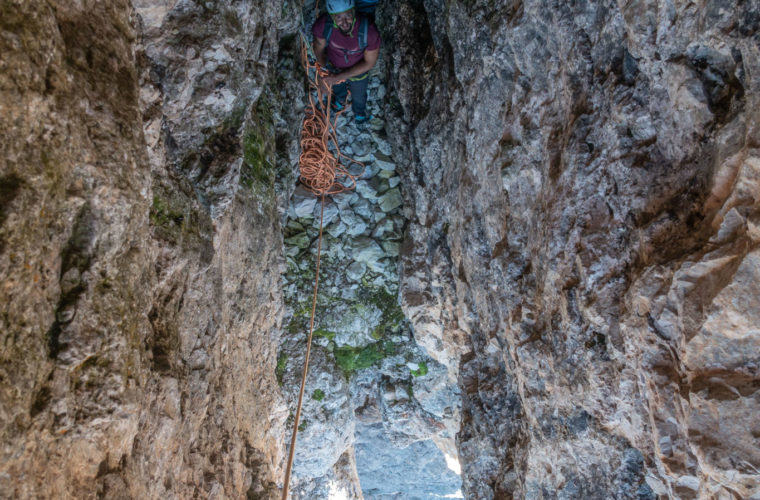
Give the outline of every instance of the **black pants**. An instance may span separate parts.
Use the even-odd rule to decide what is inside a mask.
[[[367,91],[369,80],[368,73],[364,73],[347,81],[333,86],[333,97],[337,103],[345,104],[348,90],[350,90],[352,98],[352,108],[356,116],[367,117],[367,111],[366,107],[367,97]]]

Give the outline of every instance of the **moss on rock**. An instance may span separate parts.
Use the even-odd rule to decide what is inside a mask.
[[[346,346],[336,347],[333,352],[337,364],[343,372],[348,380],[355,371],[368,368],[378,363],[383,359],[396,353],[396,346],[392,341],[384,341],[373,343],[363,347],[356,347]]]
[[[274,186],[276,166],[275,159],[275,139],[276,139],[272,106],[272,98],[269,91],[264,91],[251,112],[250,120],[243,138],[243,164],[241,168],[240,184],[258,194],[274,195]]]

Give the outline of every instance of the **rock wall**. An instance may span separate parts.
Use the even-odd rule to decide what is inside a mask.
[[[466,498],[760,498],[759,383],[758,253],[760,8],[755,1],[676,2],[665,0],[610,2],[386,0],[379,11],[387,92],[373,82],[374,104],[383,106],[380,141],[357,130],[352,145],[386,162],[348,206],[400,190],[405,202],[358,215],[388,232],[388,248],[362,255],[387,291],[396,289],[389,255],[399,252],[401,306],[413,329],[414,343],[399,317],[382,335],[411,354],[370,350],[357,366],[359,351],[379,341],[374,337],[332,339],[327,329],[317,346],[315,380],[307,410],[319,413],[322,399],[336,394],[347,399],[335,415],[314,416],[302,439],[317,474],[303,473],[295,490],[307,498],[341,488],[351,497],[418,494],[417,483],[404,476],[406,462],[448,446],[453,418],[462,417],[457,442]],[[3,498],[276,498],[282,472],[288,412],[275,375],[295,379],[297,355],[279,364],[276,357],[299,341],[279,346],[284,313],[290,326],[296,308],[284,305],[281,283],[300,285],[284,257],[281,222],[287,220],[298,150],[295,138],[303,90],[293,48],[300,15],[296,3],[183,0],[47,1],[4,0],[0,5],[0,340],[0,491]],[[319,449],[316,429],[351,428],[358,432],[340,435],[339,446]],[[307,234],[307,247],[286,243],[298,253],[310,246],[313,231],[299,222],[287,228],[289,238]],[[374,251],[375,226],[354,235]],[[361,285],[366,268],[356,265],[345,278]],[[386,306],[362,309],[374,327]],[[340,347],[355,374],[334,365]],[[441,464],[417,461],[434,478]],[[353,219],[344,230],[367,222]]]
[[[283,7],[276,2],[201,2],[177,0],[108,1],[4,1],[0,6],[1,96],[0,222],[1,326],[0,401],[0,495],[4,498],[241,498],[275,498],[282,473],[282,433],[286,412],[274,376],[282,303],[279,287],[282,240],[274,186],[278,96],[270,91]]]
[[[757,2],[615,2],[487,1],[449,2],[429,0],[387,2],[386,23],[395,27],[386,46],[393,59],[391,77],[404,117],[395,123],[394,157],[408,159],[402,183],[410,223],[402,250],[402,305],[413,323],[418,341],[443,360],[456,353],[463,417],[458,443],[466,498],[754,498],[760,495],[760,450],[755,415],[759,409],[758,206],[760,164],[758,116],[760,12]]]

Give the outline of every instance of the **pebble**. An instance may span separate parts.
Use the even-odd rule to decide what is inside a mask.
[[[401,206],[403,202],[399,188],[395,188],[388,191],[380,197],[379,201],[380,207],[384,212],[389,212]]]
[[[372,136],[380,152],[388,156],[392,155],[391,154],[391,149],[390,145],[387,141],[380,137],[378,133],[372,132]]]
[[[356,191],[363,197],[369,201],[373,202],[378,199],[377,190],[373,187],[371,183],[366,180],[361,180],[356,182]]]
[[[346,270],[346,276],[349,281],[359,282],[366,271],[366,265],[362,262],[353,262]]]

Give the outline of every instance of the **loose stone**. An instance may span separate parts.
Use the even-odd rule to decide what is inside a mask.
[[[385,212],[389,212],[401,206],[403,202],[399,188],[395,188],[390,190],[384,194],[379,198],[380,208]]]

